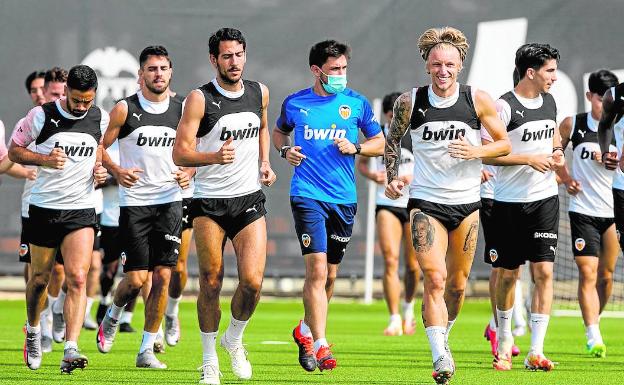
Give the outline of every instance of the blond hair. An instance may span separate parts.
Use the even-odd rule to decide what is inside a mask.
[[[465,36],[461,31],[455,28],[446,26],[448,27],[436,28],[431,28],[425,31],[419,38],[418,45],[422,58],[426,61],[432,49],[439,44],[456,48],[460,55],[461,61],[463,62],[467,54],[469,45]]]

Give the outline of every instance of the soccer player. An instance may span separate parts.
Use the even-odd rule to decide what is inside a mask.
[[[381,156],[384,138],[367,99],[347,86],[347,67],[351,49],[346,44],[333,40],[325,40],[314,45],[309,52],[309,64],[314,80],[313,86],[292,94],[285,99],[273,133],[274,144],[282,156],[295,168],[291,184],[290,199],[296,230],[305,264],[305,281],[303,291],[305,317],[293,331],[293,337],[299,348],[299,363],[307,371],[334,369],[337,364],[326,338],[326,329],[328,306],[338,268],[350,239],[357,207],[355,179],[355,155],[370,156]],[[360,129],[366,138],[365,143],[357,143]],[[294,143],[289,137],[294,131]]]
[[[44,296],[58,247],[62,252],[68,290],[64,312],[67,325],[66,331],[64,355],[61,362],[61,371],[67,373],[87,365],[88,359],[79,353],[77,342],[85,312],[86,294],[85,281],[89,266],[96,223],[93,196],[94,184],[104,181],[106,173],[99,160],[101,153],[100,142],[109,120],[106,112],[93,106],[97,85],[96,73],[89,66],[78,65],[69,70],[65,92],[68,97],[33,108],[13,134],[9,155],[15,163],[39,165],[38,174],[30,196],[29,218],[30,226],[38,230],[30,233],[30,247],[33,273],[27,285],[26,296],[28,321],[24,354],[25,363],[33,370],[40,368],[42,357],[40,315],[45,300]],[[37,144],[34,152],[27,148],[32,142]]]
[[[97,335],[97,347],[100,352],[107,353],[111,349],[124,306],[137,296],[152,271],[151,286],[145,308],[145,319],[142,342],[136,360],[136,367],[162,369],[167,367],[154,356],[154,343],[163,317],[171,271],[176,264],[179,251],[182,213],[181,194],[180,188],[188,188],[188,175],[173,164],[172,153],[177,127],[182,111],[182,104],[169,96],[168,89],[172,74],[171,60],[164,46],[147,46],[139,56],[140,67],[138,74],[142,81],[138,92],[118,102],[111,112],[111,121],[104,139],[104,146],[109,147],[118,139],[120,164],[116,164],[105,155],[105,166],[119,183],[120,209],[119,226],[122,263],[125,275],[115,291],[113,302],[101,323]]]
[[[239,30],[232,28],[221,28],[209,37],[209,60],[216,71],[216,77],[206,84],[192,91],[187,97],[174,150],[174,159],[177,164],[186,167],[197,167],[195,177],[195,190],[190,214],[193,220],[200,273],[199,277],[200,291],[197,301],[197,307],[203,352],[200,384],[220,384],[220,373],[216,347],[216,342],[221,314],[219,298],[223,277],[223,247],[229,237],[236,253],[239,283],[231,302],[231,316],[229,325],[219,342],[230,356],[233,373],[241,379],[251,379],[252,369],[242,342],[243,334],[259,300],[266,259],[266,246],[265,197],[260,185],[271,186],[277,178],[269,162],[270,137],[267,125],[268,89],[264,84],[242,78],[246,61],[246,40]]]
[[[386,144],[385,155],[388,185],[385,194],[393,200],[403,196],[404,181],[399,178],[400,140],[410,127],[415,163],[408,204],[413,242],[419,264],[424,274],[423,321],[432,352],[434,381],[441,384],[447,383],[455,372],[455,366],[448,343],[448,336],[463,303],[464,291],[474,256],[478,232],[478,220],[480,204],[481,159],[508,154],[510,147],[503,125],[497,116],[493,101],[485,92],[458,83],[457,79],[467,52],[468,44],[463,33],[455,28],[430,28],[420,36],[418,45],[431,79],[431,85],[414,89],[401,95],[394,104],[394,114]],[[491,143],[482,145],[481,135],[491,138]],[[485,130],[481,134],[481,123]]]
[[[414,333],[415,326],[414,313],[414,299],[420,275],[420,271],[411,239],[409,223],[409,214],[407,210],[408,194],[405,186],[404,196],[397,200],[392,200],[385,196],[386,175],[383,157],[374,157],[374,168],[369,168],[369,158],[359,157],[357,161],[357,166],[360,173],[377,184],[376,205],[376,222],[379,242],[385,262],[383,280],[384,294],[390,315],[390,321],[384,331],[384,335],[391,336],[410,335]],[[411,141],[409,136],[404,136],[402,142],[401,161],[399,175],[407,186],[411,181],[414,161],[414,157],[411,151]],[[383,131],[386,136],[392,118],[393,106],[400,93],[396,92],[385,96],[382,101],[382,111],[386,121]],[[399,311],[401,288],[398,272],[399,266],[399,256],[401,244],[403,244],[405,264],[404,284],[405,288],[405,299],[402,303],[403,320]]]
[[[506,125],[513,149],[511,154],[491,160],[491,164],[499,165],[494,191],[492,242],[488,251],[494,268],[499,268],[496,291],[496,306],[498,329],[498,346],[493,365],[496,370],[510,370],[513,339],[511,328],[515,287],[520,268],[528,259],[535,286],[533,292],[530,317],[531,331],[531,347],[524,361],[525,367],[531,370],[553,370],[554,363],[545,356],[543,350],[544,337],[548,326],[553,294],[553,267],[556,254],[559,216],[558,190],[554,170],[563,166],[565,161],[560,135],[556,121],[556,106],[554,98],[547,92],[557,79],[556,72],[560,56],[558,50],[547,44],[531,43],[521,46],[516,53],[515,64],[520,80],[513,90],[503,94],[497,102],[497,109],[500,117]]]
[[[28,93],[34,106],[39,106],[45,103],[46,99],[44,95],[44,83],[45,71],[34,71],[28,75],[25,81],[25,86]]]

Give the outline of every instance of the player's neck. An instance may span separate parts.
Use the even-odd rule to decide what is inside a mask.
[[[515,86],[514,91],[515,93],[520,96],[527,99],[534,99],[540,96],[541,93],[539,89],[532,84],[529,80],[523,79]]]
[[[443,90],[437,87],[435,83],[432,83],[431,88],[431,89],[436,96],[443,98],[447,98],[453,96],[457,90],[458,84],[456,81],[452,86],[447,88],[448,89]]]
[[[594,111],[593,108],[590,112],[590,116],[591,116],[593,120],[598,121],[600,121],[601,117],[601,112],[597,111]]]
[[[236,83],[226,82],[223,81],[220,76],[216,76],[216,80],[219,86],[223,89],[227,91],[234,92],[238,92],[242,90],[243,85],[242,78],[237,81]]]
[[[141,87],[141,92],[144,98],[147,100],[151,102],[155,102],[156,103],[165,101],[169,96],[169,89],[168,89],[163,92],[159,94],[155,93],[151,91],[145,87]]]

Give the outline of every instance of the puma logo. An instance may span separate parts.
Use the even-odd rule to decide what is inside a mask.
[[[578,130],[578,132],[581,136],[583,139],[586,133],[586,131],[582,130]]]
[[[425,113],[426,113],[428,109],[423,110],[419,108],[418,110],[423,116],[424,117],[425,117]]]
[[[218,109],[222,108],[220,106],[220,105],[222,101],[217,102],[219,103],[212,101],[211,103],[216,106],[217,106]]]
[[[139,121],[140,121],[142,114],[139,114],[133,113],[133,117],[134,117]]]
[[[551,251],[552,251],[555,256],[556,254],[556,248],[555,246],[551,246],[549,247]]]
[[[248,213],[254,211],[252,212],[257,212],[256,206],[255,205],[251,207],[246,210],[245,212]]]
[[[522,110],[524,111],[520,111],[516,110],[515,113],[517,113],[519,115],[523,118],[524,118],[524,112],[526,111]]]
[[[59,122],[60,124],[60,119],[58,120],[50,119],[51,123],[53,123],[58,129]]]
[[[307,116],[308,116],[308,113],[309,109],[306,109],[300,108],[300,112]]]

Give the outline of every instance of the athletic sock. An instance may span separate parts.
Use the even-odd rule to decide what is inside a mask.
[[[100,304],[107,307],[112,303],[112,297],[109,292],[107,295],[101,295],[100,297]]]
[[[85,317],[90,317],[92,307],[94,302],[94,298],[90,297],[87,297],[85,312]]]
[[[498,347],[497,351],[506,354],[510,353],[513,345],[513,337],[511,328],[513,308],[506,310],[496,309],[498,325],[497,331]]]
[[[309,327],[305,322],[306,321],[301,321],[300,333],[305,336],[308,337],[312,337],[311,329]]]
[[[54,313],[61,314],[63,313],[64,301],[65,301],[66,293],[62,290],[61,290],[58,297],[57,298],[53,305],[52,309]]]
[[[445,343],[448,344],[448,340],[450,332],[456,320],[456,319],[452,320],[448,320],[445,335]]]
[[[123,306],[118,306],[113,302],[110,307],[108,313],[109,316],[114,320],[119,320],[124,308]]]
[[[586,326],[586,330],[587,344],[591,346],[595,345],[596,344],[604,344],[599,327],[599,324],[593,324],[591,325]]]
[[[153,349],[155,340],[156,340],[157,333],[151,333],[147,331],[144,330],[141,345],[139,351],[139,353],[143,353],[145,350],[149,349]]]
[[[45,311],[52,312],[52,308],[57,299],[57,297],[54,297],[48,294],[48,303],[46,308]]]
[[[414,318],[414,307],[415,301],[413,300],[409,302],[402,301],[403,318],[405,321],[409,321],[411,322]]]
[[[159,326],[157,333],[157,334],[161,336],[161,337],[164,336],[164,332],[162,326],[162,322]]]
[[[119,317],[119,322],[121,323],[125,323],[130,324],[132,321],[133,316],[133,312],[129,312],[124,310],[122,313],[120,319]]]
[[[400,326],[401,324],[401,315],[399,314],[391,314],[390,316],[389,323],[392,325],[396,325]]]
[[[78,346],[77,341],[66,341],[64,345],[64,350],[66,350],[72,348],[78,350]]]
[[[26,328],[28,333],[37,333],[41,332],[41,328],[40,325],[35,326],[31,326],[27,321]]]
[[[329,345],[326,339],[327,338],[319,338],[318,340],[314,341],[313,348],[314,346],[314,352],[315,356],[319,349],[324,346],[328,347]]]
[[[543,349],[544,341],[549,321],[549,315],[545,314],[531,313],[530,317],[531,327],[531,345],[530,352],[534,354],[543,355]]]
[[[432,359],[434,363],[443,355],[446,353],[445,346],[445,340],[446,328],[442,326],[430,326],[425,328],[426,333],[428,338],[431,350],[432,355]]]
[[[526,321],[524,312],[525,312],[524,304],[524,300],[522,286],[522,281],[517,279],[515,287],[515,293],[513,309],[513,320],[515,327],[526,327]]]
[[[490,319],[489,324],[490,329],[497,331],[496,319],[493,315]]]
[[[218,366],[218,358],[216,350],[216,342],[218,331],[205,333],[200,331],[201,340],[203,353],[203,362],[204,364],[208,363],[213,364]]]
[[[231,317],[229,325],[225,332],[225,339],[228,344],[235,345],[242,345],[242,339],[244,331],[249,321],[244,321],[238,320],[233,317]]]
[[[177,317],[179,312],[179,305],[181,298],[181,297],[176,298],[170,297],[168,297],[168,300],[165,314],[170,317]]]

